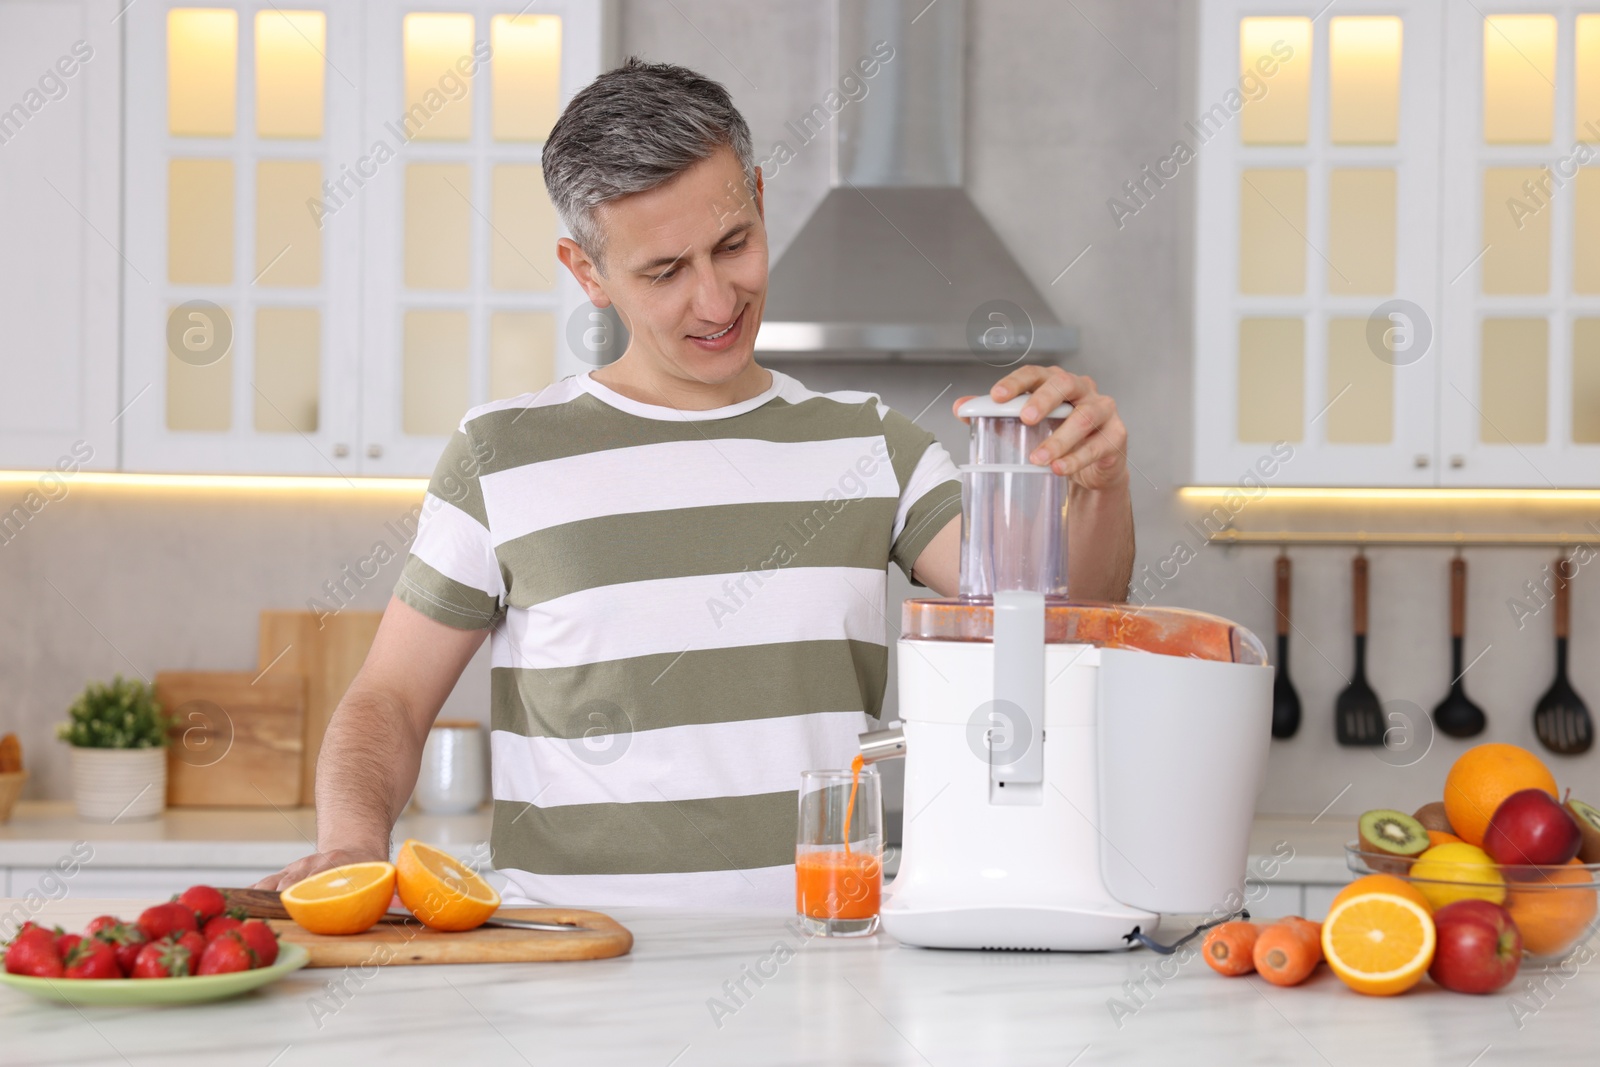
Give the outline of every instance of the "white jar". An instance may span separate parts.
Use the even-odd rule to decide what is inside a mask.
[[[166,804],[168,751],[166,747],[123,749],[88,748],[71,746],[72,789],[77,814],[81,819],[99,821],[122,821],[152,818],[163,813]]]
[[[413,795],[419,809],[428,814],[462,814],[476,811],[486,800],[488,756],[483,730],[477,722],[466,720],[440,720],[433,725],[424,746],[418,778]]]

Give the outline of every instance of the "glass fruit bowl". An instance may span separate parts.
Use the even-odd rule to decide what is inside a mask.
[[[1600,864],[1571,863],[1563,866],[1491,865],[1482,868],[1464,867],[1460,879],[1412,876],[1411,869],[1419,857],[1381,855],[1361,850],[1357,841],[1345,845],[1348,868],[1358,875],[1381,873],[1395,876],[1417,887],[1437,908],[1456,899],[1472,898],[1487,899],[1507,907],[1522,936],[1525,956],[1534,962],[1555,962],[1565,958],[1596,929],[1600,903]]]

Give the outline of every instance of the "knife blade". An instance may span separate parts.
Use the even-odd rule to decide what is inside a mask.
[[[241,909],[248,918],[273,919],[291,919],[287,909],[282,905],[279,892],[270,890],[231,888],[220,888],[228,907]],[[576,932],[589,929],[577,923],[556,923],[522,919],[509,916],[493,916],[482,925],[550,932]],[[380,918],[379,922],[394,923],[410,921],[416,917],[404,908],[391,908]]]

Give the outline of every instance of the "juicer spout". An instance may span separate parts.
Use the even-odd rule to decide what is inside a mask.
[[[859,738],[863,764],[872,764],[886,759],[903,758],[906,752],[906,744],[903,730],[900,726],[860,733]]]

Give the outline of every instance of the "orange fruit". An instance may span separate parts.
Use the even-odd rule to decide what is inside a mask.
[[[1470,845],[1481,845],[1489,822],[1498,806],[1514,792],[1539,787],[1559,800],[1555,779],[1544,763],[1532,753],[1518,746],[1500,743],[1486,743],[1469,749],[1459,757],[1447,775],[1443,799],[1448,819],[1456,834]]]
[[[1600,903],[1594,889],[1572,887],[1591,884],[1591,873],[1576,858],[1565,868],[1544,869],[1545,878],[1537,882],[1514,882],[1505,905],[1522,935],[1525,950],[1536,956],[1556,955],[1565,951],[1595,918]]]
[[[479,875],[445,852],[423,843],[407,839],[396,856],[397,890],[402,902],[418,919],[431,928],[448,931],[470,930],[483,924],[499,907],[500,899],[495,890]]]
[[[1414,986],[1429,969],[1436,946],[1436,931],[1428,909],[1410,896],[1387,892],[1354,893],[1332,907],[1322,926],[1322,949],[1330,968],[1350,989],[1366,995],[1385,996],[1402,993]]]
[[[1330,912],[1344,901],[1352,897],[1369,893],[1390,893],[1411,899],[1431,913],[1433,909],[1425,894],[1416,886],[1396,876],[1381,873],[1363,876],[1354,880],[1338,893],[1330,905]]]
[[[1427,833],[1430,843],[1430,847],[1442,844],[1451,843],[1463,843],[1463,838],[1447,832],[1432,830],[1428,830]]]
[[[305,929],[317,934],[340,935],[360,933],[374,926],[387,910],[393,898],[396,878],[396,867],[386,862],[364,862],[336,867],[308,877],[281,892],[280,901],[293,919]]]
[[[1434,846],[1423,853],[1411,866],[1409,873],[1414,885],[1428,900],[1435,911],[1454,901],[1465,899],[1483,899],[1500,905],[1506,897],[1505,880],[1498,867],[1481,848],[1462,842]]]

